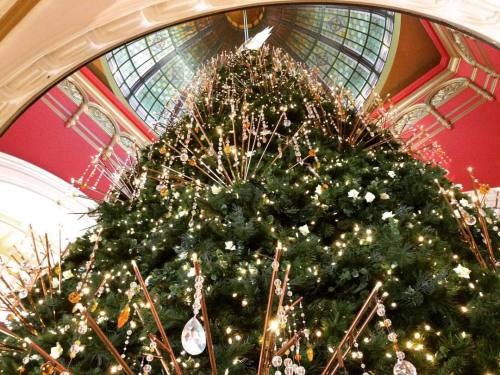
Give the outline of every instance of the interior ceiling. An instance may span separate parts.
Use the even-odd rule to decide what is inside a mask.
[[[401,14],[400,30],[398,43],[393,62],[384,85],[380,90],[380,96],[384,97],[388,94],[394,96],[419,78],[424,74],[439,64],[441,56],[435,45],[424,28],[421,19],[412,15]]]
[[[281,47],[297,60],[317,69],[324,82],[329,85],[344,84],[351,90],[358,103],[362,104],[369,96],[380,77],[389,54],[394,28],[395,13],[383,10],[370,10],[322,5],[290,5],[286,6],[260,7],[247,10],[250,37],[269,25],[274,27],[269,41],[272,45]],[[241,10],[203,18],[164,29],[115,49],[105,56],[105,60],[123,96],[140,118],[153,127],[161,115],[165,105],[173,101],[192,78],[200,65],[223,50],[232,50],[244,42],[243,15]]]

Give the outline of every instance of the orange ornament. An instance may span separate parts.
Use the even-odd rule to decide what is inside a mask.
[[[50,375],[54,374],[54,369],[53,365],[49,363],[46,363],[40,367],[40,369],[42,373],[42,375]]]
[[[313,157],[315,157],[317,152],[316,151],[315,149],[310,149],[308,152],[308,156]]]
[[[490,186],[487,184],[480,184],[479,187],[479,192],[484,195],[488,193],[490,190]]]
[[[228,144],[227,143],[224,147],[224,153],[226,154],[230,154],[231,152],[231,146]]]
[[[196,160],[195,159],[191,159],[190,158],[189,163],[191,166],[195,166],[196,164]]]
[[[127,303],[125,307],[122,310],[119,315],[118,320],[117,326],[118,328],[122,328],[127,322],[129,318],[130,314],[130,307],[128,303]]]
[[[68,299],[71,303],[75,304],[79,302],[81,300],[81,296],[80,294],[76,292],[73,292],[69,294]]]
[[[163,155],[167,153],[167,151],[166,146],[165,148],[164,146],[159,149],[160,154],[161,154]]]
[[[294,357],[296,361],[301,361],[302,357],[300,353],[296,353]]]

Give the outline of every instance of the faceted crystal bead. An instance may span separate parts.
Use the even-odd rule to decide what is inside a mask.
[[[303,366],[299,366],[298,368],[297,366],[296,373],[298,375],[305,375],[306,371],[304,367]]]
[[[272,359],[272,365],[275,367],[280,367],[282,364],[282,358],[279,356],[274,356]]]
[[[402,361],[398,360],[394,367],[393,374],[396,375],[417,375],[417,372],[415,366],[411,363],[409,361],[403,360]]]
[[[205,350],[206,346],[206,337],[205,332],[203,327],[196,317],[192,317],[186,324],[182,332],[181,339],[182,345],[184,349],[188,354],[193,355],[197,355],[201,353]]]
[[[388,340],[392,342],[397,342],[397,334],[394,332],[392,332],[388,334]]]

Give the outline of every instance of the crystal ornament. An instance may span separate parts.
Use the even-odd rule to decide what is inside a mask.
[[[282,357],[278,356],[274,356],[272,359],[272,365],[275,367],[279,367],[281,366],[283,361],[282,362]]]
[[[394,367],[393,372],[394,375],[417,375],[417,373],[416,369],[414,365],[408,361],[404,360],[398,360]]]
[[[475,225],[477,220],[476,220],[475,216],[471,215],[465,215],[465,217],[464,219],[467,225],[471,226]]]
[[[202,325],[194,315],[186,324],[182,332],[181,339],[182,345],[184,349],[188,354],[193,355],[199,355],[205,350],[206,346],[206,337],[204,329]]]

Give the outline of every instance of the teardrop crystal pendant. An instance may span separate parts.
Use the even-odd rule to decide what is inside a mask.
[[[411,362],[404,360],[398,360],[394,367],[393,372],[394,375],[417,375],[417,371],[415,367]]]
[[[206,346],[206,337],[204,329],[202,325],[194,315],[186,324],[182,332],[181,339],[182,345],[184,349],[188,354],[192,355],[196,355],[200,354],[205,350]]]

